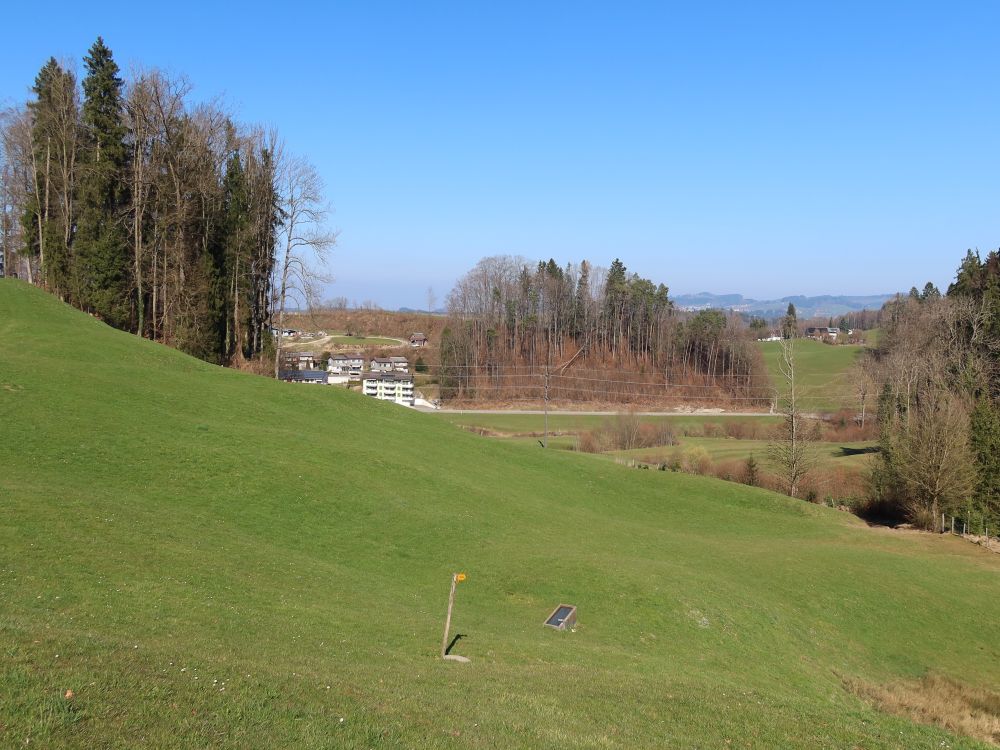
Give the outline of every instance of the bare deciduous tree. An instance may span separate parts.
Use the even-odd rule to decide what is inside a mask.
[[[3,265],[5,273],[13,275],[19,273],[18,263],[23,243],[21,219],[17,212],[26,204],[29,179],[26,159],[30,149],[29,129],[24,109],[12,109],[0,112],[0,251],[3,255]],[[26,269],[30,278],[30,263]]]
[[[801,481],[808,473],[812,467],[815,459],[810,449],[812,438],[811,430],[802,413],[796,374],[794,339],[783,339],[780,343],[779,370],[785,390],[777,398],[785,415],[781,437],[768,445],[768,456],[776,467],[785,484],[787,493],[791,496],[797,496]]]
[[[969,410],[957,396],[942,391],[923,396],[913,410],[914,414],[908,428],[898,424],[896,432],[889,440],[895,471],[906,487],[911,516],[922,525],[940,530],[940,515],[943,511],[952,510],[973,494],[977,482],[973,455],[969,445]]]
[[[287,300],[291,295],[310,308],[318,297],[319,285],[330,281],[329,275],[324,272],[328,264],[329,254],[336,241],[337,234],[326,227],[328,212],[323,196],[322,180],[311,163],[300,157],[279,158],[279,197],[282,214],[282,223],[279,241],[282,247],[281,256],[276,268],[277,280],[277,320],[278,340],[275,350],[274,373],[277,378],[280,365],[281,339]]]

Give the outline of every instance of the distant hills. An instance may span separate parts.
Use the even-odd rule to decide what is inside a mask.
[[[400,313],[422,314],[443,315],[447,315],[447,308],[441,307],[435,308],[432,312],[425,309],[412,308],[403,306],[395,310]]]
[[[876,310],[896,294],[866,295],[827,295],[813,296],[795,295],[773,300],[758,300],[747,298],[740,294],[713,294],[706,291],[694,294],[686,294],[671,297],[677,307],[685,310],[724,309],[770,318],[784,315],[790,302],[795,305],[798,319],[836,316],[865,309]],[[396,311],[401,313],[428,314],[427,310],[401,306]],[[447,308],[439,307],[429,313],[435,315],[447,315]]]
[[[694,311],[713,308],[731,310],[768,318],[785,314],[789,303],[795,304],[798,319],[814,317],[830,317],[865,309],[876,310],[896,295],[892,294],[870,295],[830,295],[808,296],[800,295],[788,296],[773,300],[758,300],[747,298],[740,294],[716,294],[702,292],[695,294],[678,295],[672,298],[675,304],[682,309]]]

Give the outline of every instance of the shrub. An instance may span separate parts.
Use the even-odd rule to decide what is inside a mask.
[[[715,438],[725,437],[725,433],[722,425],[712,422],[707,422],[703,424],[702,430],[704,437]]]
[[[655,423],[644,423],[640,425],[639,435],[640,447],[648,448],[662,446],[671,446],[677,444],[676,436],[671,426],[665,422],[659,422]]]
[[[747,439],[748,428],[749,426],[746,422],[740,421],[728,421],[724,423],[723,428],[726,435],[729,438],[740,440]]]
[[[677,441],[672,428],[666,422],[654,423],[643,423],[636,414],[623,414],[604,422],[600,428],[580,433],[579,446],[580,451],[595,453],[610,450],[630,450],[638,448],[649,448],[676,445]]]
[[[937,519],[934,513],[927,507],[920,505],[914,504],[909,510],[908,516],[910,521],[915,527],[930,531],[937,529]]]
[[[578,450],[582,452],[591,453],[598,453],[602,451],[601,443],[597,435],[592,431],[585,431],[580,434],[578,440]]]
[[[693,446],[682,450],[680,458],[680,466],[681,470],[687,473],[698,474],[707,474],[711,468],[711,458],[707,450],[702,446]]]

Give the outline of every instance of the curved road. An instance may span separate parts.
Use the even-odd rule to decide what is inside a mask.
[[[631,412],[639,416],[732,416],[739,417],[782,416],[778,413],[758,412],[727,411],[720,409],[697,409],[689,411],[653,411]],[[464,414],[499,414],[522,415],[545,415],[545,410],[501,409],[451,409],[447,408],[437,409],[424,408],[423,411],[433,411],[437,413]],[[589,416],[615,416],[624,412],[621,410],[609,411],[548,410],[549,416],[564,416],[568,415]]]

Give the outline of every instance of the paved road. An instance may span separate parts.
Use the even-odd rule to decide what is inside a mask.
[[[733,416],[737,417],[780,416],[766,412],[745,412],[727,411],[720,409],[699,409],[690,411],[653,411],[633,412],[640,416]],[[545,415],[544,410],[488,409],[425,409],[420,410],[452,414],[499,414],[522,415]],[[549,416],[564,416],[568,415],[589,416],[616,416],[624,411],[587,411],[565,410],[549,410]]]

